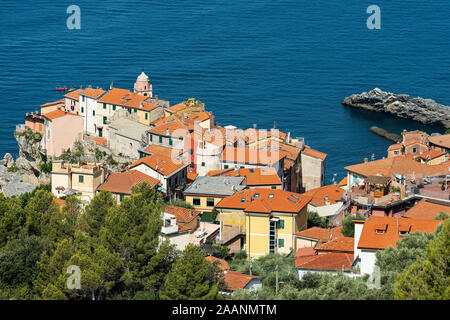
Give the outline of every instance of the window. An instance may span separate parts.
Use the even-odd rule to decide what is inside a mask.
[[[148,120],[148,113],[145,113],[145,120]]]
[[[152,142],[153,138],[152,140],[152,134],[149,135],[150,142]]]
[[[95,116],[95,110],[93,110],[93,116]]]
[[[284,246],[284,239],[278,239],[278,246],[279,248],[283,248]]]
[[[193,198],[193,205],[195,206],[199,206],[200,204],[200,198]]]
[[[207,206],[210,207],[214,207],[214,199],[212,198],[207,198]]]
[[[106,124],[107,118],[105,115],[103,118],[103,124]]]
[[[246,168],[244,166],[240,166],[240,168]]]
[[[124,194],[120,194],[119,197],[120,202],[122,202],[124,199]]]
[[[228,165],[224,165],[224,169],[228,169],[229,166]]]
[[[193,155],[193,149],[190,149],[190,155]]]
[[[106,109],[106,103],[103,103],[103,109]]]
[[[276,189],[276,186],[271,186],[271,189]]]
[[[85,97],[84,96],[80,96],[82,97],[82,101],[85,101]]]
[[[171,147],[173,143],[172,138],[169,138],[169,144]]]
[[[80,183],[84,183],[84,176],[83,175],[79,175],[78,183],[79,182]]]
[[[194,169],[195,165],[192,161],[190,164],[190,168]]]
[[[84,107],[81,107],[81,113],[84,113]]]
[[[281,219],[278,221],[278,229],[283,229],[285,226],[285,220]]]
[[[205,166],[205,162],[202,162],[201,165],[203,168]]]
[[[116,109],[116,105],[115,106],[114,104],[112,108],[114,112]]]
[[[413,153],[416,153],[417,149],[418,148],[413,148]]]
[[[162,143],[162,136],[159,136],[159,143]]]

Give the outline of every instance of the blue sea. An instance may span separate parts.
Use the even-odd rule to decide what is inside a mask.
[[[248,128],[255,124],[260,128],[275,127],[296,137],[304,137],[308,145],[327,154],[326,167],[327,183],[336,172],[338,180],[343,177],[345,166],[361,162],[374,153],[376,159],[384,157],[390,142],[370,132],[368,127],[375,125],[396,133],[404,129],[422,129],[431,132],[444,132],[443,128],[428,126],[379,114],[350,109],[342,106],[341,101],[347,96],[378,87],[382,90],[433,99],[442,104],[450,105],[450,0],[427,1],[343,0],[314,1],[298,0],[257,1],[181,0],[159,1],[1,1],[0,5],[0,118],[3,124],[0,128],[0,155],[9,152],[17,157],[18,149],[12,133],[16,124],[24,122],[24,113],[37,110],[40,104],[59,99],[62,95],[53,89],[59,86],[99,86],[105,89],[114,81],[114,86],[131,89],[138,74],[143,70],[150,76],[154,93],[174,104],[191,97],[201,99],[215,115],[219,124]],[[81,30],[69,30],[66,25],[68,5],[77,4],[81,11]],[[366,25],[368,5],[379,5],[381,12],[381,29],[369,30]]]

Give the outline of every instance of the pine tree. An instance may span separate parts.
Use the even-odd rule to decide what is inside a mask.
[[[190,243],[185,249],[181,258],[177,261],[173,265],[165,280],[163,292],[160,297],[165,300],[212,300],[216,298],[218,294],[220,276],[216,272],[217,269],[205,259],[205,254],[201,248]]]

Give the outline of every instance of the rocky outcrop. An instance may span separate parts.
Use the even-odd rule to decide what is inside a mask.
[[[360,94],[354,94],[344,99],[341,103],[346,106],[379,112],[384,112],[395,116],[420,122],[426,124],[443,126],[450,129],[450,107],[437,103],[433,100],[429,99],[424,99],[420,97],[414,98],[408,95],[402,94],[394,94],[389,92],[385,92],[377,88],[368,92],[364,92]]]
[[[391,133],[381,128],[374,126],[373,126],[369,128],[370,131],[391,141],[397,143],[401,142],[402,141],[402,137],[399,135]]]

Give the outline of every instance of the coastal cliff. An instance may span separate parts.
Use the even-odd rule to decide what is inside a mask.
[[[345,106],[380,112],[384,112],[398,117],[417,121],[426,124],[443,126],[450,129],[450,107],[437,103],[433,100],[429,99],[424,99],[420,97],[414,98],[408,95],[402,94],[394,94],[389,92],[385,92],[377,88],[368,92],[364,92],[360,94],[354,94],[344,99],[341,103]]]

